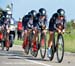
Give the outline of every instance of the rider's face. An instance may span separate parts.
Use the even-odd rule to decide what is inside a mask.
[[[30,18],[33,20],[33,17]]]
[[[65,18],[62,16],[58,16],[58,19],[63,20]]]
[[[41,17],[39,18],[44,20],[45,18],[45,16],[39,16]]]

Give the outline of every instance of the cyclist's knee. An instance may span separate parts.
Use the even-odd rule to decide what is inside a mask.
[[[53,40],[54,32],[52,31],[49,32],[50,38],[49,40],[52,41]]]
[[[24,30],[24,34],[26,35],[27,34],[27,30]]]

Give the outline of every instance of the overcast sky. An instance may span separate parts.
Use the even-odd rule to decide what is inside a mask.
[[[48,19],[51,19],[49,18],[53,15],[52,14],[56,12],[58,8],[63,8],[65,10],[66,14],[66,18],[67,20],[74,19],[75,19],[75,0],[0,0],[0,8],[1,6],[4,10],[6,7],[6,5],[11,3],[12,1],[13,5],[13,17],[17,20],[20,18],[18,17],[23,17],[26,13],[33,9],[38,11],[36,12],[38,12],[39,8],[43,8],[42,7],[46,9],[47,11]]]

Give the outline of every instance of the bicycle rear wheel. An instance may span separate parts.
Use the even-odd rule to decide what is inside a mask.
[[[42,59],[44,59],[46,54],[46,37],[44,33],[41,33],[40,42],[40,52]]]
[[[51,49],[51,57],[49,58],[51,62],[53,60],[54,56],[54,46],[52,46]]]
[[[32,56],[37,57],[38,53],[38,42],[39,44],[38,40],[35,42],[33,42],[33,39],[31,42],[31,52]],[[34,34],[32,32],[32,39],[34,38]]]
[[[62,62],[64,54],[64,40],[62,34],[58,34],[57,41],[56,47],[57,45],[56,49],[57,47],[57,53],[56,51],[57,55],[57,59],[59,63]]]
[[[26,40],[26,45],[24,50],[27,55],[29,54],[29,41],[27,37]]]
[[[6,45],[6,51],[9,51],[10,43],[9,39],[8,41],[7,39],[5,43]]]

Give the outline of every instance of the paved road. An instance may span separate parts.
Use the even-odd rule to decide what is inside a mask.
[[[36,58],[32,56],[30,55],[32,54],[27,55],[25,54],[21,46],[15,46],[8,51],[9,52],[5,51],[1,51],[1,47],[0,50],[0,66],[36,66],[34,65],[39,66],[75,66],[75,54],[67,53],[66,52],[62,63],[57,63],[56,55],[53,60],[53,61],[50,62],[48,58],[47,57],[43,60],[41,59],[40,52]]]

